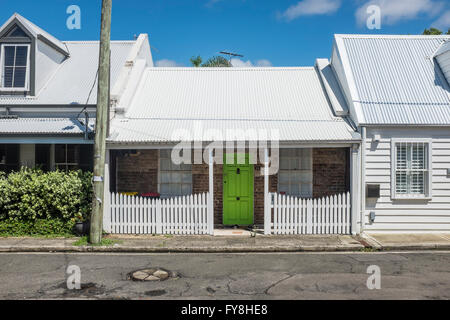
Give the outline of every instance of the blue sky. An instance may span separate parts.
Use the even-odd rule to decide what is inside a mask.
[[[149,33],[154,60],[160,66],[190,66],[189,58],[194,55],[200,55],[205,58],[212,56],[223,50],[241,53],[244,57],[233,62],[237,66],[252,65],[295,66],[305,66],[312,65],[316,57],[330,57],[333,34],[340,33],[411,34],[420,34],[424,29],[433,25],[446,30],[450,27],[450,2],[445,0],[262,0],[113,0],[112,29],[112,40],[132,40],[134,34]],[[99,36],[100,14],[101,0],[24,0],[18,1],[0,0],[0,21],[4,22],[16,11],[61,40],[97,40]],[[366,7],[374,3],[380,8],[381,18],[381,29],[369,30],[366,26]],[[65,11],[69,5],[78,5],[81,9],[81,30],[70,30],[65,26],[68,15]]]

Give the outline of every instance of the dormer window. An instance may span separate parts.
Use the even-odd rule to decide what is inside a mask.
[[[30,45],[28,44],[2,44],[0,58],[1,56],[1,82],[0,84],[2,89],[10,90],[15,91],[13,90],[27,91],[29,87]]]

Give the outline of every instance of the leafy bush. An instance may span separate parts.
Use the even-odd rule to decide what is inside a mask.
[[[33,221],[12,221],[10,220],[0,221],[0,237],[17,236],[64,236],[68,237],[73,235],[73,230],[75,223],[73,220],[68,221],[64,221],[59,219],[38,219]]]
[[[45,172],[39,169],[31,169],[23,168],[19,171],[8,174],[0,173],[0,222],[10,225],[35,233],[34,229],[43,231],[45,225],[44,220],[52,221],[47,225],[55,230],[65,230],[74,224],[76,220],[86,220],[91,210],[92,188],[91,180],[93,175],[89,172],[75,171],[65,172],[61,171]],[[67,225],[63,228],[59,223]]]

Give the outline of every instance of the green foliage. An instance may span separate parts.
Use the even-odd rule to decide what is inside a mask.
[[[202,59],[201,56],[194,57],[194,56],[190,58],[190,61],[193,67],[200,67],[202,63]]]
[[[21,236],[42,236],[49,237],[60,236],[69,237],[73,235],[72,232],[75,223],[72,221],[65,221],[58,219],[39,219],[32,221],[9,221],[11,220],[0,221],[0,237]]]
[[[231,63],[228,60],[221,56],[214,56],[210,58],[207,61],[200,66],[204,67],[232,67]]]
[[[423,35],[442,35],[443,33],[442,31],[436,28],[430,27],[432,28],[426,29],[424,30]],[[446,34],[449,35],[450,35],[450,30],[449,28]]]
[[[66,227],[60,227],[58,223],[60,222],[70,227],[77,221],[85,221],[89,216],[91,210],[92,188],[91,180],[93,175],[88,172],[76,171],[64,172],[60,171],[48,172],[44,172],[39,169],[31,169],[23,168],[19,171],[8,174],[0,174],[0,222],[11,223],[17,223],[17,227],[35,234],[34,227],[41,231],[41,226],[45,220],[52,221],[55,230],[66,230]]]

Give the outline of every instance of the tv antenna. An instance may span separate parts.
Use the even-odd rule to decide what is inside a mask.
[[[243,55],[235,53],[223,51],[222,51],[218,53],[229,56],[229,60],[231,64],[231,62],[232,57],[244,57]]]

